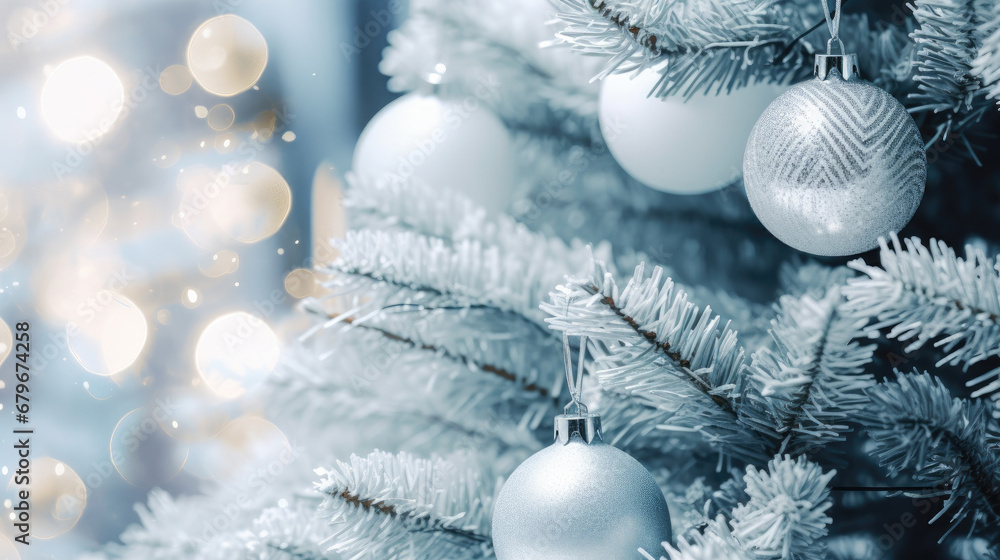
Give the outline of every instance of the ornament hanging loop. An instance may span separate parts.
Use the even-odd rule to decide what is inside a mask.
[[[847,53],[844,43],[839,37],[839,30],[842,7],[842,0],[836,0],[836,7],[832,19],[828,9],[827,0],[821,0],[826,20],[831,36],[827,43],[827,54],[815,54],[814,75],[818,80],[825,81],[835,75],[844,80],[859,79],[858,62],[857,54]],[[834,45],[839,46],[839,54],[834,54]]]
[[[582,401],[583,380],[586,351],[588,339],[585,335],[581,337],[577,366],[574,373],[571,348],[568,335],[563,333],[565,373],[571,400],[564,408],[564,413],[555,417],[554,439],[565,445],[575,436],[579,437],[582,441],[588,444],[602,440],[600,418],[599,414],[589,412],[588,408]]]

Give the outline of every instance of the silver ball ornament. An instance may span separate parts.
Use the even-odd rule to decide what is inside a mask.
[[[601,441],[598,414],[584,414],[577,416],[559,415],[556,420],[556,442],[530,457],[515,470],[502,487],[495,504],[492,533],[496,557],[501,560],[627,560],[644,558],[638,551],[640,547],[655,556],[662,552],[662,542],[670,542],[672,533],[668,509],[662,492],[650,473],[637,461],[626,453]]]
[[[904,228],[917,210],[925,188],[926,158],[918,127],[902,105],[884,90],[857,77],[856,55],[817,55],[816,78],[796,85],[769,105],[753,128],[744,155],[744,179],[748,199],[757,217],[774,236],[793,248],[816,255],[841,256],[857,254],[875,248],[879,237]]]

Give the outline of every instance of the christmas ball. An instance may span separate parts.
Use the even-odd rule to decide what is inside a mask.
[[[502,212],[511,201],[514,187],[514,158],[511,138],[504,124],[475,96],[456,99],[415,92],[397,99],[378,112],[364,129],[356,146],[353,161],[353,170],[360,178],[380,182],[420,180],[432,187],[458,192],[494,214]]]
[[[899,102],[880,88],[856,77],[856,58],[850,58],[844,67],[792,87],[767,108],[752,131],[745,150],[744,179],[749,203],[764,226],[781,241],[800,251],[827,256],[853,255],[875,248],[879,237],[904,227],[916,211],[924,192],[926,160],[922,139],[914,121]],[[834,63],[823,61],[823,69]]]
[[[661,76],[655,69],[649,69],[634,77],[630,74],[612,74],[602,81],[599,100],[599,121],[603,137],[613,157],[630,176],[654,189],[675,194],[699,194],[719,189],[739,178],[747,138],[759,115],[788,86],[769,84],[754,84],[733,90],[729,95],[697,94],[687,100],[682,97],[659,98],[649,95]]]
[[[585,414],[580,416],[559,416],[556,420],[556,442],[530,457],[511,474],[497,496],[493,517],[493,543],[497,560],[627,560],[644,558],[638,551],[640,547],[653,554],[662,549],[661,543],[671,541],[671,527],[668,509],[662,492],[649,472],[634,458],[601,440],[598,414]]]

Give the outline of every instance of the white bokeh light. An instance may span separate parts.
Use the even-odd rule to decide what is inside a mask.
[[[56,135],[65,140],[77,143],[95,141],[110,130],[122,111],[124,99],[124,90],[121,80],[108,64],[91,56],[80,56],[63,61],[49,75],[43,87],[41,98],[41,110],[45,122]]]

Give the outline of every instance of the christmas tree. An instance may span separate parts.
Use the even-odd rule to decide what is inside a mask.
[[[844,2],[843,15],[814,0],[516,0],[413,0],[408,19],[391,36],[379,69],[428,116],[445,104],[444,121],[460,121],[449,138],[394,150],[387,138],[411,136],[412,119],[390,120],[390,132],[361,138],[353,172],[348,173],[342,206],[324,208],[331,220],[344,211],[351,228],[317,269],[324,291],[298,308],[299,336],[285,347],[279,367],[251,395],[292,443],[285,454],[198,495],[178,497],[156,490],[138,510],[142,521],[95,558],[227,558],[460,559],[494,557],[493,512],[500,490],[519,464],[552,443],[553,419],[571,399],[566,365],[582,365],[581,401],[601,415],[603,440],[636,458],[653,476],[669,507],[670,534],[659,549],[632,550],[620,558],[719,559],[785,559],[996,558],[1000,548],[1000,282],[996,124],[1000,82],[1000,4],[991,0],[925,0],[881,6]],[[741,112],[710,105],[706,129],[684,128],[635,106],[636,122],[610,123],[599,107],[614,101],[600,81],[653,75],[652,81],[630,80],[644,103],[711,104],[768,84],[787,92],[791,84],[813,80],[815,55],[828,53],[830,35],[858,55],[858,74],[905,106],[920,134],[921,203],[902,233],[887,223],[913,214],[901,206],[879,207],[887,218],[848,232],[876,250],[816,258],[785,245],[760,224],[740,178],[711,178],[726,144],[745,146],[748,132],[725,126]],[[687,186],[648,185],[632,176],[670,160],[664,178],[693,158]],[[704,136],[720,150],[677,158],[663,146],[693,143]],[[835,202],[867,217],[864,196],[834,192]],[[371,174],[372,158],[389,153],[391,181]],[[584,495],[574,496],[595,517],[616,515]],[[868,165],[855,153],[831,177]],[[834,107],[847,130],[858,104]],[[852,140],[842,133],[825,138],[849,154]],[[495,117],[510,139],[491,137]],[[902,188],[890,174],[882,189]],[[850,64],[830,80],[847,80]]]

